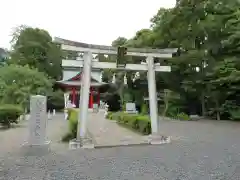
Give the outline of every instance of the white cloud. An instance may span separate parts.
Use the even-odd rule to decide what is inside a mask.
[[[123,0],[119,1],[115,0],[37,0],[1,0],[1,6],[0,15],[1,19],[0,30],[0,47],[9,47],[10,35],[13,28],[22,24],[45,29],[49,31],[52,36],[58,36],[64,38],[88,43],[103,44],[109,44],[119,36],[123,36],[129,38],[133,36],[135,32],[143,28],[148,28],[150,24],[149,20],[154,15],[155,15],[160,7],[173,7],[175,0]]]

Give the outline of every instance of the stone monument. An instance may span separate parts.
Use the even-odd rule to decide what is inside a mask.
[[[129,113],[134,113],[132,114],[139,113],[136,111],[136,107],[135,103],[126,103],[126,112]]]
[[[50,141],[47,141],[46,133],[47,119],[48,119],[46,109],[46,96],[36,95],[35,96],[31,96],[30,101],[30,110],[29,129],[29,135],[27,143],[23,145],[27,148],[27,153],[33,153],[38,155],[42,153],[48,152],[49,150]]]

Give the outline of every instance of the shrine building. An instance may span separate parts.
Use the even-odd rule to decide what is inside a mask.
[[[82,77],[82,68],[79,67],[79,62],[84,60],[83,59],[83,55],[82,53],[78,53],[77,57],[69,59],[67,58],[62,60],[62,70],[63,68],[62,80],[56,82],[57,85],[61,87],[61,89],[65,92],[65,96],[67,93],[68,100],[78,108],[79,107],[80,93]],[[88,108],[93,108],[93,104],[97,104],[100,105],[100,94],[105,92],[108,88],[109,83],[106,83],[102,82],[102,73],[100,69],[96,69],[92,68],[91,73],[91,80],[89,98]],[[98,57],[96,54],[95,58],[93,55],[93,61],[98,61]]]

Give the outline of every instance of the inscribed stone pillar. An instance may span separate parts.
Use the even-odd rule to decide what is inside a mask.
[[[30,111],[29,128],[29,132],[28,141],[25,143],[23,145],[24,152],[29,156],[30,155],[38,156],[39,155],[44,155],[44,154],[49,152],[50,150],[50,141],[47,141],[46,134],[47,119],[48,119],[46,110],[47,105],[46,104],[47,101],[45,96],[37,95],[30,97]]]
[[[30,113],[29,132],[29,139],[28,143],[31,145],[42,145],[46,144],[46,130],[47,120],[46,103],[47,101],[45,96],[37,95],[33,96],[31,96],[30,101]]]

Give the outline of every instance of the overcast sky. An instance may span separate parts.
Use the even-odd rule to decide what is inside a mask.
[[[106,45],[110,45],[113,40],[120,36],[131,38],[139,30],[143,28],[148,28],[150,24],[150,18],[154,16],[160,7],[173,7],[175,3],[175,0],[0,0],[0,15],[1,19],[0,24],[0,47],[9,48],[9,42],[11,38],[11,34],[13,28],[23,24],[29,26],[42,28],[49,31],[49,32],[53,37],[57,36],[62,38],[89,43]]]

